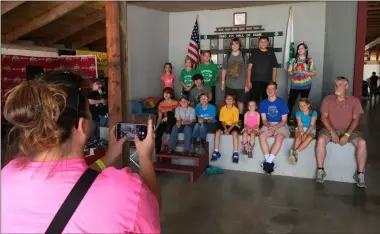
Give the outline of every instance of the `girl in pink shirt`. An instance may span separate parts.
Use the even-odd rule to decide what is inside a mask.
[[[135,140],[140,162],[140,176],[131,172],[129,168],[119,169],[107,166],[111,165],[120,157],[124,139],[117,141],[115,137],[115,127],[110,131],[109,142],[109,148],[105,156],[92,165],[87,166],[83,157],[83,150],[91,130],[91,115],[88,102],[81,90],[83,80],[75,75],[68,73],[52,73],[44,75],[40,78],[22,83],[11,90],[5,104],[4,111],[4,118],[14,126],[9,133],[8,149],[10,154],[17,157],[8,163],[2,170],[1,183],[2,187],[1,222],[1,233],[44,233],[54,227],[53,233],[160,233],[159,208],[159,191],[151,159],[151,154],[154,144],[152,133],[152,124],[150,120],[147,136],[144,141]],[[89,189],[82,199],[74,199],[79,202],[79,206],[72,202],[67,203],[75,207],[74,211],[63,213],[57,216],[61,224],[52,222],[56,214],[82,174],[87,175],[91,174],[92,178]],[[66,216],[68,222],[62,222]],[[84,188],[83,184],[78,188]]]
[[[243,138],[242,142],[243,148],[243,152],[244,154],[248,154],[248,157],[252,158],[252,153],[255,142],[255,136],[257,136],[259,132],[260,119],[260,115],[259,114],[256,110],[257,110],[257,106],[256,101],[252,100],[248,102],[248,113],[247,111],[244,117],[244,121]],[[248,145],[248,142],[248,136],[250,136],[250,141]]]
[[[172,74],[172,64],[170,63],[165,63],[164,68],[165,73],[161,76],[161,80],[163,83],[163,87],[165,88],[167,87],[174,88],[174,84],[175,76],[176,75]]]

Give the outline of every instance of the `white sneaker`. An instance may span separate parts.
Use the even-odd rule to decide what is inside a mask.
[[[326,172],[322,169],[317,169],[316,182],[319,183],[323,183],[324,181],[325,176],[326,178]]]
[[[361,188],[365,188],[366,186],[365,184],[365,180],[364,173],[355,173],[354,176],[353,176],[356,182],[357,186]]]

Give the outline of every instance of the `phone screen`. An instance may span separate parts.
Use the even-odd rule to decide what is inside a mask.
[[[142,124],[126,123],[117,123],[116,128],[116,138],[118,139],[125,138],[129,141],[133,141],[135,136],[138,136],[139,139],[142,140],[146,138],[147,132],[147,125]]]

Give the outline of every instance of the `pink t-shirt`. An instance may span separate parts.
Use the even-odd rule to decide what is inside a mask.
[[[44,233],[67,196],[87,167],[84,159],[73,159],[61,161],[39,162],[31,162],[21,169],[17,164],[18,159],[12,161],[2,169],[1,184],[2,188],[1,193],[1,233]],[[159,206],[157,199],[143,183],[139,176],[126,169],[119,170],[109,166],[97,178],[82,201],[65,228],[63,233],[160,233]]]
[[[164,88],[168,87],[173,88],[174,86],[175,75],[173,74],[165,74],[161,76],[161,79],[163,83]]]
[[[245,117],[248,129],[249,128],[253,128],[258,127],[257,124],[257,119],[259,118],[259,114],[260,113],[256,112],[255,113],[253,116],[249,114],[249,113],[248,111],[245,115]]]

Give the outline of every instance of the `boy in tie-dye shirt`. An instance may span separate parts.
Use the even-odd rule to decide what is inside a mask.
[[[291,87],[289,95],[288,105],[289,111],[289,118],[293,117],[292,116],[292,110],[295,103],[299,95],[302,98],[308,98],[311,89],[312,83],[312,76],[316,76],[316,71],[315,64],[312,58],[308,57],[308,46],[304,43],[300,43],[297,47],[297,52],[295,58],[290,59],[289,64],[288,70],[288,74],[291,78]]]

